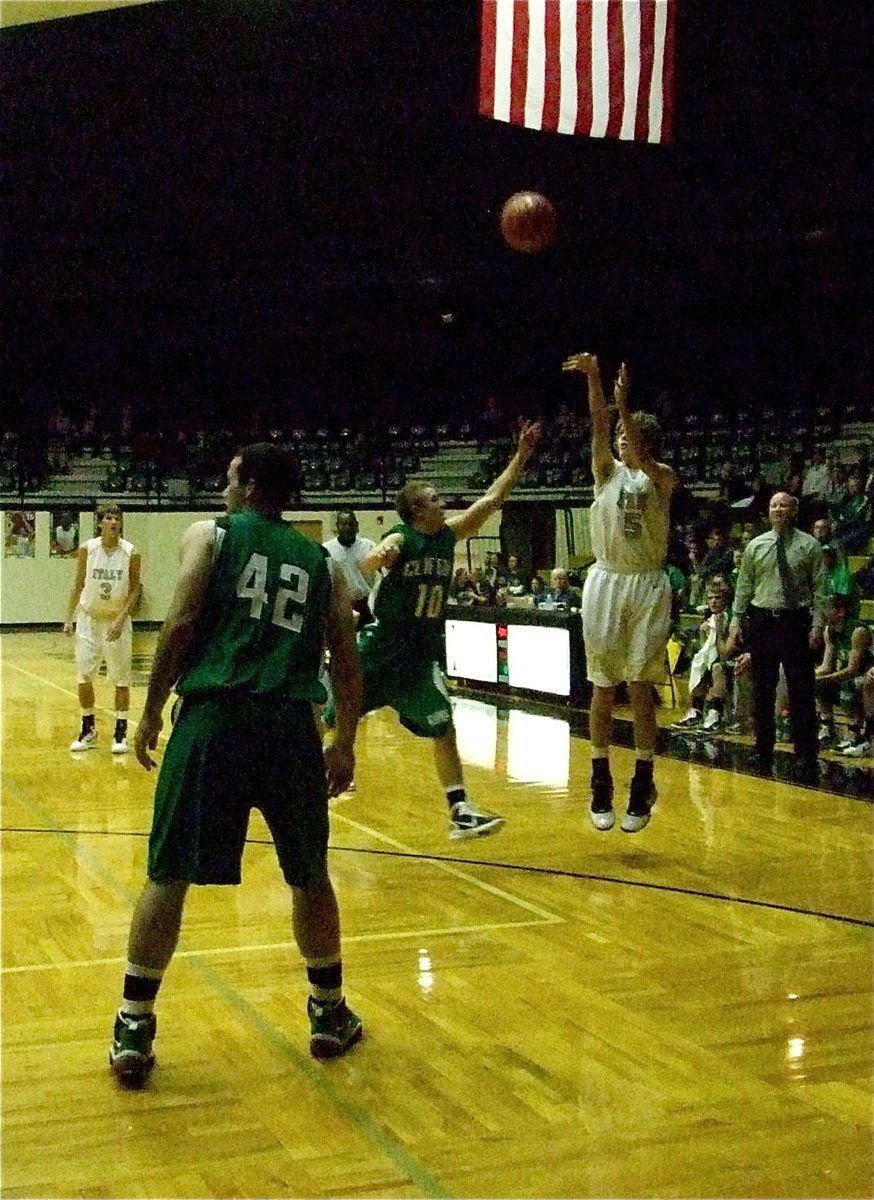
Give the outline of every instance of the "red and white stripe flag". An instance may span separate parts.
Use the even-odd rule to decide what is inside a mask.
[[[529,128],[583,136],[661,142],[670,140],[672,108],[675,0],[483,0],[480,90],[480,114]]]

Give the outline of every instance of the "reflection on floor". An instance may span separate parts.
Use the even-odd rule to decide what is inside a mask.
[[[543,763],[549,763],[556,778],[548,780],[560,785],[567,782],[568,740],[571,733],[587,738],[589,733],[588,711],[522,697],[495,697],[459,686],[454,693],[458,738],[465,760],[489,767],[489,746],[495,745],[494,729],[499,718],[509,721],[508,757],[520,765],[517,779],[526,780],[524,762],[533,763],[537,781],[543,781]],[[682,714],[668,709],[660,714],[657,754],[746,774],[758,774],[748,761],[753,747],[750,736],[672,730],[668,724]],[[819,780],[815,785],[796,778],[793,747],[779,745],[775,748],[773,779],[874,803],[874,771],[869,760],[848,760],[828,751],[819,758]],[[613,737],[617,745],[633,747],[633,734],[629,709],[617,706]]]

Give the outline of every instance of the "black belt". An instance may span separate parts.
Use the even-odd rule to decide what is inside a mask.
[[[750,608],[751,613],[756,613],[766,615],[774,619],[780,619],[790,617],[796,617],[800,615],[809,616],[811,611],[806,607],[802,606],[794,608],[767,608],[759,606],[751,605]]]

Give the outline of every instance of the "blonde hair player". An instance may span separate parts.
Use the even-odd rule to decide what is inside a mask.
[[[661,437],[657,421],[651,414],[631,412],[628,403],[628,373],[623,362],[614,386],[614,400],[618,415],[614,456],[610,433],[610,409],[604,397],[597,357],[586,352],[568,357],[562,369],[586,375],[592,427],[592,465],[595,488],[590,516],[592,545],[597,560],[585,580],[582,602],[583,629],[588,678],[594,686],[589,726],[592,744],[591,820],[597,830],[610,830],[615,822],[609,755],[615,686],[626,681],[631,699],[637,760],[621,829],[630,834],[647,826],[657,794],[653,778],[656,725],[653,684],[663,682],[671,611],[671,589],[665,569],[670,499],[678,479],[671,467],[660,461]]]
[[[75,580],[70,594],[63,629],[67,636],[75,636],[75,655],[81,718],[80,734],[70,745],[71,752],[93,749],[97,743],[93,678],[102,661],[106,662],[108,680],[115,685],[115,727],[111,750],[113,754],[127,753],[127,726],[130,698],[130,677],[132,654],[132,613],[141,593],[141,556],[132,543],[122,538],[122,512],[118,506],[111,505],[97,510],[100,535],[86,541],[77,551]]]

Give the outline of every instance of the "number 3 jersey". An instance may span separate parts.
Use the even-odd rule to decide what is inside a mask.
[[[398,560],[378,579],[369,602],[376,620],[376,636],[380,641],[385,634],[395,638],[398,652],[436,660],[440,655],[444,616],[453,567],[456,538],[455,532],[447,526],[433,534],[424,534],[408,524],[397,524],[388,534],[401,533],[404,539]]]
[[[330,599],[331,580],[327,554],[319,545],[297,532],[289,522],[248,509],[216,519],[213,568],[194,638],[176,689],[181,696],[239,691],[254,694],[275,693],[285,698],[324,702],[327,696],[318,676]]]
[[[80,609],[90,616],[101,619],[112,619],[119,615],[128,599],[130,583],[130,562],[136,548],[128,541],[120,539],[116,546],[108,549],[103,544],[100,536],[85,541],[84,546],[87,555],[85,581],[79,600]]]

